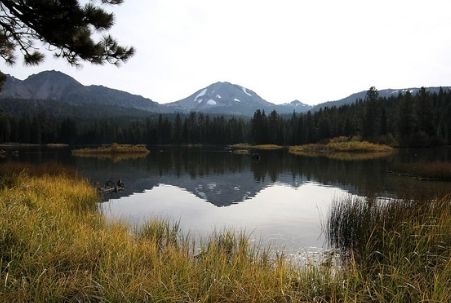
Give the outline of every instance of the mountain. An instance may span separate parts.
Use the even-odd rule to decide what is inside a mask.
[[[364,100],[368,91],[360,91],[342,99],[321,103],[316,105],[311,108],[312,111],[316,111],[322,108],[329,107],[338,107],[344,105],[351,104],[359,100]],[[402,89],[388,89],[378,90],[378,96],[381,97],[388,98],[392,96],[397,96],[400,94],[404,94],[409,92],[413,95],[417,95],[421,88],[406,88]],[[427,87],[426,91],[430,93],[438,93],[441,87]],[[442,87],[442,89],[449,90],[451,89],[451,87]]]
[[[30,76],[23,81],[8,75],[2,91],[0,91],[0,109],[17,114],[27,111],[32,108],[50,112],[60,115],[74,115],[83,117],[112,116],[127,116],[139,117],[149,115],[149,113],[179,113],[199,112],[217,114],[252,116],[257,109],[264,110],[268,112],[275,110],[281,113],[303,112],[308,110],[312,107],[297,100],[281,105],[277,105],[265,100],[253,91],[244,87],[226,82],[217,82],[196,92],[185,99],[166,104],[159,104],[149,99],[122,91],[95,85],[85,86],[66,74],[56,71],[46,71]]]
[[[171,111],[178,112],[198,112],[218,114],[241,115],[252,116],[257,109],[268,111],[276,110],[280,113],[302,112],[310,110],[310,106],[302,103],[297,100],[287,104],[279,105],[274,104],[265,100],[253,91],[241,86],[227,82],[217,82],[208,86],[181,100],[163,105]]]
[[[293,111],[299,113],[306,112],[312,109],[314,107],[313,106],[303,103],[302,102],[298,100],[294,100],[294,101],[276,106],[276,110],[280,113],[284,114],[287,113],[292,113]]]
[[[8,75],[3,88],[0,92],[0,98],[3,108],[8,107],[14,107],[14,104],[3,104],[6,103],[16,102],[18,107],[24,104],[24,100],[28,101],[28,106],[33,107],[38,107],[44,110],[48,110],[53,112],[52,108],[56,105],[68,109],[65,111],[71,111],[77,108],[83,116],[83,110],[90,111],[94,108],[100,110],[99,115],[103,112],[107,112],[113,115],[128,115],[135,116],[140,114],[140,112],[148,112],[157,113],[161,111],[161,107],[158,103],[144,97],[113,89],[101,86],[85,86],[66,74],[56,71],[46,71],[32,75],[23,81]]]
[[[0,109],[14,114],[28,113],[31,109],[48,112],[60,116],[71,116],[87,118],[94,117],[145,117],[151,114],[166,113],[178,113],[200,112],[210,114],[252,116],[257,109],[264,110],[268,113],[274,109],[280,114],[302,113],[310,110],[315,111],[325,107],[339,106],[352,103],[366,97],[366,91],[359,92],[342,99],[326,102],[313,106],[305,104],[298,100],[282,104],[274,104],[262,98],[255,92],[245,87],[227,82],[217,82],[206,87],[181,100],[165,104],[160,104],[149,99],[123,91],[96,85],[85,86],[73,78],[61,72],[55,71],[46,71],[30,76],[24,80],[20,80],[8,75],[0,94]],[[420,88],[408,88],[406,89],[389,89],[379,90],[379,96],[384,97],[396,96],[401,93],[417,94]],[[427,91],[433,93],[439,91],[439,87],[428,87]],[[443,89],[451,89],[449,86]]]

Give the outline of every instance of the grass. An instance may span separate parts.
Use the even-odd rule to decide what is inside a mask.
[[[400,163],[396,164],[393,168],[393,172],[404,175],[409,176],[428,179],[438,180],[451,181],[451,162],[417,162],[415,163]]]
[[[107,222],[96,209],[97,197],[95,191],[87,182],[63,175],[59,176],[44,175],[36,177],[21,172],[13,186],[3,188],[0,193],[0,302],[83,302],[87,301],[106,302],[187,302],[191,301],[210,302],[249,302],[300,301],[305,294],[296,291],[296,285],[304,280],[309,281],[313,272],[302,277],[281,255],[273,261],[266,251],[252,248],[245,236],[227,232],[212,236],[203,246],[200,254],[194,251],[190,240],[181,236],[177,226],[162,221],[152,221],[132,234],[125,224]]]
[[[151,220],[142,227],[131,230],[119,222],[108,222],[96,209],[97,196],[92,186],[75,175],[57,169],[49,175],[31,167],[13,174],[6,169],[0,174],[7,175],[15,181],[2,185],[0,191],[0,302],[314,302],[447,302],[450,297],[450,245],[449,196],[418,208],[420,204],[406,204],[402,207],[380,210],[374,206],[353,211],[358,203],[337,204],[331,214],[331,230],[336,230],[337,240],[344,231],[340,226],[359,232],[362,238],[351,246],[355,257],[341,267],[334,267],[326,262],[301,268],[293,264],[282,254],[275,255],[263,248],[251,245],[245,235],[228,231],[213,235],[200,245],[201,249],[197,251],[190,238],[181,233],[178,225],[159,220]],[[368,218],[367,211],[376,216],[364,222],[358,218]],[[349,247],[348,242],[337,241],[343,247]]]
[[[73,155],[80,156],[113,155],[137,154],[147,154],[150,152],[145,145],[136,145],[120,144],[114,143],[111,145],[104,145],[97,148],[85,148],[73,150],[72,153]]]
[[[253,145],[245,143],[240,143],[236,144],[230,145],[230,148],[238,150],[254,149],[259,150],[276,150],[283,149],[284,147],[279,145],[271,144],[263,144]]]
[[[451,194],[440,198],[425,200],[409,200],[379,201],[375,199],[351,199],[338,202],[332,207],[329,218],[327,232],[330,243],[334,246],[340,248],[346,264],[355,269],[358,274],[355,278],[360,280],[359,284],[363,284],[367,296],[378,302],[451,302]]]
[[[315,157],[321,156],[333,159],[344,160],[364,160],[378,158],[388,156],[394,151],[393,148],[387,145],[371,143],[366,141],[361,141],[345,137],[337,137],[323,144],[318,143],[316,144],[308,144],[289,147],[289,152],[296,155]]]

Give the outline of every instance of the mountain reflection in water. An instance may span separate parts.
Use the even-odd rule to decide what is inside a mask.
[[[76,167],[93,182],[103,183],[107,180],[122,180],[126,185],[125,191],[116,194],[104,196],[104,201],[114,198],[118,198],[151,189],[160,184],[172,185],[183,189],[210,203],[220,207],[242,202],[255,196],[265,188],[276,183],[296,188],[307,182],[315,182],[324,186],[334,186],[353,194],[364,196],[374,195],[383,196],[403,196],[407,194],[420,194],[434,193],[446,188],[448,184],[441,182],[424,182],[387,173],[395,162],[406,160],[409,156],[395,155],[380,159],[357,161],[344,161],[322,158],[309,158],[290,155],[285,151],[260,152],[261,160],[253,160],[247,155],[239,155],[216,149],[174,149],[155,150],[147,157],[142,159],[126,160],[115,163],[104,159],[74,159]],[[449,153],[445,152],[442,157],[448,159]],[[441,156],[436,153],[433,157]]]
[[[68,151],[31,151],[21,153],[18,161],[41,163],[55,162],[73,167],[94,184],[102,184],[109,180],[121,180],[125,185],[124,191],[103,196],[99,208],[108,218],[118,218],[137,225],[156,217],[180,222],[182,229],[197,237],[206,237],[216,230],[227,228],[249,232],[255,240],[296,255],[300,251],[311,251],[316,254],[324,244],[321,227],[324,223],[332,202],[347,195],[389,197],[404,197],[408,195],[429,195],[449,190],[449,183],[425,181],[389,173],[396,163],[406,163],[422,161],[451,161],[450,149],[414,151],[404,150],[385,158],[356,161],[346,161],[322,158],[310,158],[291,155],[284,150],[260,152],[260,160],[254,160],[248,155],[235,154],[222,148],[154,148],[146,158],[116,160],[72,157]]]

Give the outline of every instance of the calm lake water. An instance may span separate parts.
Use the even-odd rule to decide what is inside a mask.
[[[389,173],[397,163],[407,163],[421,161],[451,161],[451,148],[428,150],[402,150],[390,157],[372,160],[344,161],[321,158],[310,158],[290,155],[285,151],[260,152],[261,160],[254,160],[248,155],[238,155],[219,147],[205,148],[153,148],[147,157],[135,159],[106,159],[73,157],[68,150],[35,150],[21,151],[19,157],[8,161],[16,161],[36,163],[49,163],[54,162],[74,168],[94,184],[102,184],[109,180],[121,180],[125,185],[125,191],[103,196],[98,208],[109,218],[122,220],[134,225],[141,224],[150,218],[162,218],[174,222],[179,221],[182,229],[196,238],[206,238],[214,232],[229,228],[250,234],[251,239],[300,258],[317,254],[327,247],[322,232],[331,204],[335,200],[351,196],[390,198],[402,197],[406,194],[427,195],[450,190],[451,182],[422,181]]]

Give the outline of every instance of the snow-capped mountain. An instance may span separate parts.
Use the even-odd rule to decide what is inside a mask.
[[[342,99],[326,102],[313,106],[305,104],[298,100],[282,104],[274,104],[264,99],[252,90],[245,87],[227,82],[217,82],[197,91],[184,99],[163,105],[141,96],[131,94],[127,92],[96,85],[85,86],[73,78],[61,72],[55,71],[45,71],[31,76],[24,80],[20,80],[8,75],[0,93],[0,110],[17,114],[26,112],[31,108],[51,112],[59,112],[59,115],[71,115],[76,111],[78,116],[101,116],[107,113],[109,117],[116,116],[141,117],[156,113],[178,113],[200,112],[210,114],[251,116],[259,109],[268,112],[275,110],[280,114],[299,113],[318,110],[325,107],[339,106],[352,103],[366,97],[366,91],[359,92]],[[413,95],[417,94],[421,88],[407,88],[405,89],[386,89],[378,91],[380,97],[388,97],[409,92]],[[430,93],[437,93],[440,87],[429,87],[425,89]],[[442,89],[449,90],[450,86]]]
[[[301,112],[309,110],[310,106],[302,103],[297,100],[290,103],[279,105],[269,102],[265,100],[252,90],[245,87],[227,82],[218,82],[197,91],[193,94],[184,99],[163,105],[173,111],[182,112],[199,112],[220,114],[241,115],[245,115],[249,116],[254,114],[257,109],[268,111],[276,110],[280,113],[290,113],[294,111]]]
[[[232,115],[251,116],[259,109],[268,112],[275,110],[281,113],[303,112],[312,108],[297,100],[290,103],[279,105],[266,101],[255,92],[245,87],[227,82],[217,82],[206,87],[181,100],[166,104],[159,104],[149,99],[122,91],[95,85],[85,86],[66,74],[56,71],[46,71],[30,76],[24,80],[20,80],[8,75],[0,94],[0,102],[9,102],[8,108],[14,107],[10,100],[21,100],[22,106],[24,100],[30,100],[30,106],[39,107],[43,110],[50,112],[55,104],[60,104],[60,108],[65,105],[76,106],[78,110],[82,111],[84,106],[91,107],[86,111],[92,111],[92,106],[103,107],[113,113],[142,116],[148,113],[173,113],[178,112],[182,113],[197,112]]]

